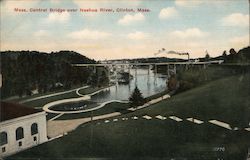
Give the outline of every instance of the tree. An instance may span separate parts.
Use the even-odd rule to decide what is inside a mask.
[[[21,97],[23,96],[27,96],[27,94],[31,94],[30,91],[34,89],[38,89],[40,93],[44,93],[48,91],[55,91],[59,88],[54,87],[57,82],[61,83],[63,84],[62,88],[64,89],[71,88],[72,85],[81,85],[84,83],[86,83],[92,71],[90,69],[83,67],[73,67],[72,64],[85,63],[96,63],[95,61],[88,58],[78,53],[71,51],[67,51],[53,52],[50,54],[42,52],[32,51],[0,51],[1,63],[1,72],[3,76],[2,79],[3,84],[1,88],[1,97],[4,98],[17,95]]]
[[[207,53],[205,56],[205,61],[208,61],[210,59],[210,55]]]
[[[99,84],[102,86],[108,86],[109,82],[109,78],[104,69],[101,73],[99,80]]]
[[[229,52],[231,55],[235,55],[237,53],[234,48],[231,48],[229,51]]]
[[[227,52],[228,51],[224,50],[222,56],[225,57],[227,56]]]
[[[167,82],[168,90],[171,91],[178,89],[177,88],[177,82],[178,84],[177,78],[175,74],[174,74],[170,76]]]
[[[92,86],[97,86],[98,84],[98,77],[97,73],[95,73],[93,72],[89,77],[87,84],[91,85]]]
[[[143,105],[145,103],[145,99],[143,98],[142,94],[138,88],[137,86],[136,86],[132,94],[129,99],[130,103],[130,106],[134,107],[137,106]]]
[[[238,55],[234,48],[231,48],[229,51],[230,54],[229,54],[231,62],[232,63],[236,63],[238,59]]]

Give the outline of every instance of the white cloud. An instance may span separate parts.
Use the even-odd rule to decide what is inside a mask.
[[[243,35],[245,36],[234,37],[229,40],[230,43],[234,46],[238,46],[242,47],[250,45],[249,44],[249,35]]]
[[[194,38],[201,38],[205,37],[209,35],[209,33],[201,31],[199,28],[189,28],[185,30],[180,31],[182,30],[177,30],[170,33],[170,35],[174,37],[183,39]]]
[[[137,31],[133,33],[129,33],[127,36],[127,38],[134,40],[139,40],[146,39],[149,35],[146,33]]]
[[[138,13],[134,15],[127,14],[122,18],[118,20],[118,24],[124,25],[128,25],[139,22],[143,22],[145,19],[144,15],[142,13]]]
[[[159,16],[160,19],[167,19],[177,16],[178,14],[177,10],[173,7],[166,7],[168,8],[164,8],[160,11]]]
[[[84,29],[82,30],[73,32],[68,35],[70,38],[77,39],[92,39],[96,40],[97,39],[103,39],[108,37],[112,35],[110,33],[96,30]]]
[[[58,22],[62,23],[67,22],[70,18],[70,13],[66,12],[58,13],[60,12],[52,12],[54,13],[50,13],[45,21],[49,23],[52,22]]]
[[[185,0],[175,0],[175,4],[178,6],[186,6],[188,2]]]
[[[37,37],[41,37],[48,36],[51,34],[47,31],[45,30],[41,30],[34,32],[34,34],[33,35]]]
[[[245,14],[239,13],[235,13],[231,14],[227,16],[222,19],[222,24],[225,26],[240,26],[245,27],[249,26],[249,15],[247,14],[243,15]]]

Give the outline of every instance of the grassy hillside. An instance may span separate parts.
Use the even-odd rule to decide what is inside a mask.
[[[62,138],[47,143],[17,154],[8,159],[26,158],[30,157],[37,158],[49,158],[92,157],[117,157],[127,159],[132,157],[136,160],[139,156],[144,159],[156,157],[166,159],[176,158],[197,159],[228,159],[237,160],[246,158],[247,150],[250,145],[249,141],[250,137],[250,133],[241,128],[247,127],[250,120],[250,74],[242,74],[217,80],[188,91],[179,94],[168,100],[163,101],[148,108],[124,115],[119,117],[117,122],[104,123],[105,120],[87,124],[81,126],[75,131]],[[159,120],[154,118],[151,120],[146,120],[141,117],[146,114],[153,117],[159,114],[163,116],[167,116],[174,115],[184,119],[188,117],[194,117],[204,121],[205,123],[198,125],[185,120],[182,122],[176,122],[170,119],[164,120]],[[240,127],[240,130],[236,131],[229,130],[211,124],[206,121],[211,119],[215,119],[226,122],[234,126]],[[138,121],[130,118],[134,115],[139,116]],[[120,120],[125,116],[130,120],[124,121]]]

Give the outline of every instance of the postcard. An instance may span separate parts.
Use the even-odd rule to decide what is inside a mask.
[[[0,111],[0,159],[13,160],[30,160],[36,159],[43,160],[54,159],[58,160],[113,159],[137,159],[200,160],[204,159],[229,160],[250,160],[250,83],[249,0],[243,0],[117,0],[1,0],[0,4],[1,8],[1,35],[0,48],[1,52],[0,83],[1,106]]]

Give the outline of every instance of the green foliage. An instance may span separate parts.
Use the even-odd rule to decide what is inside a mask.
[[[230,54],[233,55],[237,54],[237,53],[234,48],[231,48],[229,51]]]
[[[32,51],[6,51],[1,53],[1,68],[2,78],[3,84],[1,90],[1,94],[2,98],[18,95],[20,97],[31,94],[31,90],[38,89],[39,93],[45,93],[49,91],[59,90],[59,87],[66,89],[70,88],[74,85],[78,85],[86,83],[89,75],[93,70],[81,67],[72,67],[71,64],[80,63],[95,63],[95,61],[88,58],[78,53],[71,51],[67,51],[53,52],[49,54],[47,53]],[[57,87],[56,83],[62,84],[62,86],[58,86]]]
[[[108,86],[109,84],[109,78],[105,68],[97,68],[95,72],[91,72],[93,73],[89,76],[87,84],[93,86],[93,87],[97,87]]]
[[[173,74],[169,77],[168,82],[167,86],[168,84],[168,89],[169,91],[173,91],[177,89],[177,82],[178,84],[177,78],[175,74]]]
[[[223,54],[223,58],[226,64],[227,63],[250,63],[250,46],[247,47],[242,49],[237,52],[232,48],[229,50],[229,55],[227,55]]]
[[[129,99],[130,103],[130,106],[134,107],[137,106],[143,105],[145,103],[145,99],[143,98],[142,94],[138,88],[137,86],[136,86],[132,94]]]
[[[99,86],[107,86],[109,83],[109,79],[108,74],[104,71],[106,70],[102,70],[100,75],[99,82]]]
[[[184,91],[206,83],[211,81],[223,78],[229,76],[233,75],[237,75],[248,72],[249,74],[249,66],[236,66],[218,65],[211,65],[204,69],[203,66],[193,66],[193,67],[188,69],[188,70],[183,69],[178,71],[178,79],[180,82],[180,87],[178,88],[178,92]]]

